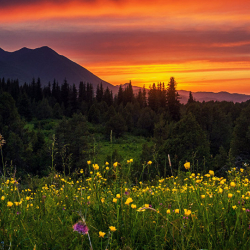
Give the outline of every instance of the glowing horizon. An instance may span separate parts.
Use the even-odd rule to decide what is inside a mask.
[[[7,51],[14,51],[23,47],[34,48],[45,46],[49,46],[58,53],[83,66],[102,79],[114,85],[123,84],[131,80],[133,85],[148,87],[154,83],[163,82],[168,83],[170,77],[174,76],[178,84],[176,88],[191,91],[205,91],[239,93],[250,94],[250,18],[249,14],[250,4],[249,0],[240,0],[236,2],[232,0],[215,1],[181,0],[169,3],[162,0],[151,1],[133,0],[66,0],[62,2],[58,0],[26,0],[22,1],[14,0],[0,0],[0,47]]]

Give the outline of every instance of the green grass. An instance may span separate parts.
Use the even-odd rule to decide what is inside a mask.
[[[183,168],[179,175],[155,180],[156,184],[152,184],[140,182],[135,186],[130,183],[130,170],[133,166],[132,162],[116,166],[95,165],[89,164],[90,176],[86,176],[80,171],[74,180],[69,177],[63,177],[56,173],[37,181],[38,188],[34,190],[28,188],[20,190],[15,179],[1,179],[0,192],[0,209],[1,213],[0,228],[0,243],[7,249],[90,249],[91,245],[95,249],[180,249],[184,250],[193,249],[249,249],[250,240],[250,205],[249,176],[244,172],[233,170],[229,172],[227,178],[220,178],[214,177],[212,172],[203,176],[192,174]],[[73,230],[73,225],[79,222],[89,229],[86,235]],[[104,237],[100,237],[100,233],[105,233]]]

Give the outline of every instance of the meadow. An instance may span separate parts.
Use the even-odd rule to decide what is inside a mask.
[[[234,168],[227,172],[226,177],[216,177],[212,170],[204,174],[192,172],[193,165],[188,162],[180,167],[177,174],[164,178],[158,177],[151,180],[150,176],[150,169],[154,167],[154,162],[149,161],[142,165],[142,175],[132,183],[132,177],[133,159],[128,159],[122,164],[116,162],[112,164],[106,163],[102,165],[89,161],[87,163],[87,170],[80,169],[69,177],[57,172],[52,168],[49,176],[38,179],[30,179],[29,186],[23,186],[16,180],[14,175],[6,176],[6,170],[1,178],[0,191],[0,249],[122,249],[249,249],[250,243],[250,197],[249,178],[247,170]],[[143,181],[143,176],[148,175],[147,181]],[[169,161],[169,169],[172,163]]]

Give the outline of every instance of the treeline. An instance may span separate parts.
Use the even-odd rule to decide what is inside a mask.
[[[198,102],[194,100],[191,91],[187,105],[180,104],[175,80],[172,76],[168,84],[161,83],[152,85],[148,91],[143,87],[137,94],[134,94],[131,82],[125,87],[120,86],[116,96],[108,88],[104,89],[101,83],[94,89],[92,84],[80,82],[78,90],[74,85],[68,84],[66,79],[61,85],[55,81],[42,88],[40,79],[34,80],[29,84],[19,85],[18,80],[8,80],[0,79],[0,132],[8,143],[5,146],[4,159],[21,168],[25,172],[44,174],[51,165],[51,156],[52,152],[51,141],[47,141],[42,129],[31,131],[25,128],[26,122],[33,120],[41,120],[52,118],[61,120],[55,129],[56,151],[61,153],[55,154],[55,163],[58,170],[63,170],[66,165],[71,166],[71,170],[80,167],[86,166],[86,160],[90,158],[93,153],[90,149],[88,136],[92,133],[102,133],[109,141],[111,130],[115,137],[121,137],[125,132],[153,139],[154,147],[144,145],[141,157],[141,162],[136,163],[139,171],[143,161],[148,161],[153,159],[157,167],[159,174],[163,174],[165,168],[168,164],[168,155],[170,155],[173,168],[176,169],[186,161],[191,161],[196,170],[200,171],[206,168],[218,170],[225,166],[241,166],[250,161],[250,102],[239,103],[227,102]]]

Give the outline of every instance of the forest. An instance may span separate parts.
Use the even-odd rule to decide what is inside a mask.
[[[223,176],[226,170],[232,167],[247,168],[250,158],[250,101],[241,103],[225,102],[197,102],[190,91],[188,104],[181,104],[177,89],[177,84],[175,78],[171,77],[169,83],[152,84],[149,90],[143,88],[135,95],[131,82],[125,87],[120,86],[118,93],[114,95],[108,88],[104,89],[101,82],[95,90],[91,83],[80,82],[78,90],[74,84],[69,84],[66,79],[61,85],[55,81],[43,87],[39,78],[34,80],[29,84],[20,85],[18,80],[0,79],[0,133],[5,142],[1,147],[1,156],[0,171],[6,165],[10,171],[15,171],[17,176],[33,175],[46,176],[54,165],[56,171],[69,173],[83,169],[88,174],[87,160],[94,161],[98,153],[98,147],[106,143],[110,144],[111,153],[103,156],[103,164],[107,161],[113,162],[123,160],[118,149],[112,149],[113,145],[129,138],[131,144],[137,144],[136,138],[140,138],[143,142],[133,163],[132,175],[135,180],[140,176],[144,162],[153,161],[155,167],[150,169],[150,173],[144,173],[144,179],[155,176],[166,176],[170,174],[169,162],[170,158],[174,172],[187,161],[192,163],[195,172],[205,172],[210,169],[216,172],[217,176]]]

